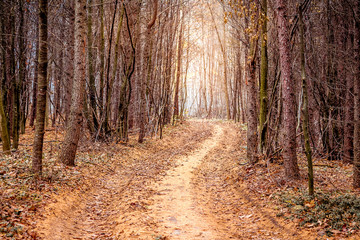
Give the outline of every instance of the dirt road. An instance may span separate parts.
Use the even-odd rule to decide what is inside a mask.
[[[153,203],[149,214],[153,219],[157,219],[160,223],[162,235],[169,236],[173,239],[222,239],[216,237],[216,226],[213,222],[208,221],[199,207],[195,200],[196,193],[193,186],[192,181],[194,177],[194,171],[208,153],[211,150],[217,145],[223,133],[222,128],[216,124],[214,131],[214,135],[203,142],[200,148],[186,156],[181,156],[177,161],[177,167],[168,171],[167,175],[162,181],[155,183],[154,189],[158,194],[153,197]]]
[[[259,199],[253,199],[238,182],[239,163],[245,162],[244,133],[235,123],[205,121],[192,121],[176,128],[168,129],[163,140],[150,140],[144,144],[130,144],[126,147],[119,146],[108,171],[96,172],[84,170],[83,174],[88,183],[70,191],[66,190],[55,196],[43,211],[43,217],[38,221],[37,230],[43,239],[166,239],[182,239],[186,240],[199,239],[219,240],[226,239],[301,239],[302,235],[294,230],[293,224],[275,220],[274,213],[268,205]]]

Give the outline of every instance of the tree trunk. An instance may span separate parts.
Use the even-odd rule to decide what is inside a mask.
[[[360,76],[360,4],[356,2],[356,24],[354,40],[354,51],[356,62],[354,81],[354,160],[353,181],[353,188],[360,188],[360,80],[359,82]]]
[[[74,78],[74,47],[73,49],[74,43],[74,27],[75,21],[74,16],[74,12],[73,5],[74,7],[74,2],[75,1],[71,0],[67,2],[70,6],[68,7],[72,10],[67,14],[67,21],[69,22],[68,26],[68,34],[66,42],[67,42],[66,53],[67,59],[65,68],[68,69],[68,74],[66,79],[65,88],[65,97],[64,106],[65,123],[66,127],[69,121],[70,111],[72,103],[72,91],[74,83],[73,84]]]
[[[17,121],[16,129],[17,137],[16,142],[14,148],[18,150],[19,138],[20,132],[25,133],[25,104],[27,104],[23,101],[25,98],[24,85],[26,82],[26,35],[24,18],[25,14],[24,4],[24,0],[20,0],[19,3],[19,17],[20,15],[19,24],[19,58],[18,63],[19,71],[18,78],[16,84],[16,89],[17,93],[16,100],[16,107],[18,112],[16,121]]]
[[[267,41],[267,0],[262,0],[261,9],[261,16],[263,20],[261,36],[261,51],[260,74],[260,109],[259,120],[260,142],[260,150],[262,153],[266,144],[266,138],[267,126],[266,122],[267,112],[267,86],[268,64]]]
[[[118,0],[116,0],[115,3],[114,14],[113,12],[112,22],[110,30],[109,43],[109,49],[107,59],[107,63],[106,79],[105,106],[103,110],[103,116],[100,118],[104,121],[102,121],[102,129],[104,137],[107,135],[110,129],[109,128],[110,109],[111,99],[111,86],[112,88],[110,81],[110,65],[111,57],[112,41],[115,22],[116,15],[117,11]],[[116,68],[116,66],[113,67]]]
[[[60,153],[59,160],[63,163],[70,166],[75,166],[75,159],[82,126],[83,118],[82,112],[83,112],[84,95],[85,91],[86,61],[85,51],[86,47],[85,41],[86,35],[85,30],[86,12],[85,1],[81,0],[75,0],[75,29],[74,76],[74,87],[72,93],[72,102],[70,112],[69,121]]]
[[[346,61],[348,58],[344,58],[345,60],[342,65],[346,65],[344,66],[342,71],[344,72],[343,77],[345,81],[345,92],[344,113],[345,117],[344,118],[344,133],[343,156],[343,163],[353,163],[353,149],[354,143],[353,145],[354,133],[354,87],[353,74],[351,74],[353,67],[353,59],[350,61]],[[347,50],[346,44],[351,45],[351,33],[349,33],[350,29],[349,31],[343,31],[344,36],[345,34],[344,41],[345,39],[343,50],[345,54]],[[349,68],[345,66],[351,66]]]
[[[1,131],[1,135],[3,152],[7,154],[10,154],[10,150],[11,146],[8,125],[8,121],[5,110],[5,103],[4,99],[5,95],[5,84],[7,80],[6,69],[6,53],[5,49],[6,45],[5,35],[4,37],[5,29],[5,25],[4,20],[1,20],[0,23],[0,33],[1,43],[0,41],[1,47],[1,64],[2,68],[1,73],[2,73],[1,77],[0,88],[0,111]],[[0,8],[2,8],[4,3],[0,1]]]
[[[90,117],[88,120],[90,126],[90,130],[92,135],[96,134],[98,129],[97,111],[96,104],[96,90],[95,81],[94,66],[93,45],[92,47],[93,42],[92,35],[93,35],[92,30],[92,0],[88,0],[87,5],[88,5],[87,10],[87,42],[88,40],[87,47],[87,51],[88,69],[89,87],[90,113]]]
[[[178,45],[177,67],[176,72],[176,77],[174,99],[174,104],[173,121],[173,125],[174,125],[176,120],[179,119],[179,89],[181,73],[181,69],[182,53],[182,40],[183,24],[181,23],[179,36]],[[205,78],[206,72],[204,75],[204,80]]]
[[[298,179],[300,176],[297,162],[296,143],[296,112],[295,107],[296,105],[294,88],[295,82],[292,76],[290,50],[289,33],[287,23],[288,23],[287,14],[287,1],[283,0],[277,0],[277,9],[279,44],[282,89],[283,99],[283,122],[284,126],[283,131],[284,134],[283,153],[285,172],[285,176],[291,179]]]
[[[104,27],[104,15],[103,0],[100,0],[100,46],[99,52],[100,50],[100,80],[99,103],[99,107],[102,112],[103,110],[103,106],[104,94],[104,90],[103,92],[104,86],[105,58],[105,46]],[[102,115],[103,114],[100,114],[100,118]]]
[[[254,164],[258,161],[257,154],[257,145],[258,141],[257,128],[258,121],[257,116],[258,116],[256,102],[257,104],[256,77],[256,57],[257,47],[258,41],[257,43],[257,38],[252,38],[250,46],[250,53],[249,57],[247,61],[249,72],[247,88],[247,98],[248,96],[247,105],[247,121],[248,125],[247,132],[247,157],[250,164]]]
[[[299,7],[300,39],[300,45],[301,71],[302,87],[303,95],[302,118],[303,121],[302,124],[305,146],[305,151],[307,159],[308,165],[308,177],[309,195],[314,196],[314,179],[313,172],[312,153],[310,145],[309,128],[309,121],[308,98],[308,94],[305,64],[305,41],[304,36],[305,34],[303,18],[303,10],[302,6]]]
[[[37,94],[37,90],[38,84],[37,86],[38,80],[38,68],[39,62],[38,64],[39,54],[39,41],[36,41],[36,54],[34,62],[35,67],[34,72],[34,76],[32,88],[32,103],[30,117],[30,121],[29,123],[30,127],[33,127],[36,116],[36,112]],[[38,28],[34,31],[36,31],[36,37],[38,40],[39,36],[39,30]],[[38,23],[38,18],[37,21]]]
[[[16,10],[12,9],[10,19],[11,36],[10,51],[11,51],[10,56],[10,67],[11,89],[11,104],[8,106],[12,109],[9,112],[10,118],[10,122],[12,138],[12,148],[17,150],[19,138],[18,119],[19,114],[18,107],[19,100],[18,81],[16,74],[17,65],[16,58],[16,40],[15,36],[17,35],[16,30],[16,25],[15,11]]]
[[[64,63],[64,53],[62,49],[60,49],[59,58],[59,66],[56,70],[56,75],[54,83],[54,91],[55,89],[54,98],[54,109],[53,126],[55,126],[59,115],[61,116],[61,111],[60,106],[62,93],[61,95],[61,83],[63,83],[64,75],[63,71]],[[64,20],[62,17],[61,21],[61,25],[62,24],[59,30],[61,39],[64,39],[65,35],[63,26]]]
[[[40,175],[42,174],[42,159],[43,141],[45,130],[45,116],[46,106],[47,84],[47,71],[48,61],[47,56],[48,54],[47,34],[47,23],[48,7],[47,0],[40,0],[39,3],[39,56],[38,79],[38,83],[37,106],[35,130],[33,150],[32,165],[32,170],[35,174]]]

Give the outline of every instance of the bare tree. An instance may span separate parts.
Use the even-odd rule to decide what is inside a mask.
[[[42,164],[43,142],[45,131],[45,117],[46,105],[47,85],[48,49],[47,36],[48,24],[47,26],[48,7],[47,0],[40,0],[39,3],[39,51],[38,84],[38,88],[36,110],[36,117],[35,130],[33,151],[32,164],[32,169],[35,174],[42,175]]]
[[[281,76],[283,100],[283,120],[284,128],[283,133],[284,135],[283,152],[285,171],[286,178],[295,179],[299,178],[299,169],[297,164],[296,141],[296,120],[294,83],[295,83],[292,75],[291,60],[292,60],[290,56],[291,52],[290,46],[288,25],[287,12],[287,1],[283,0],[276,0],[277,8],[277,13],[279,45],[280,56]]]
[[[72,93],[72,101],[70,113],[68,126],[66,130],[65,136],[59,156],[59,160],[63,163],[67,165],[74,166],[75,162],[76,153],[80,137],[80,133],[82,128],[83,118],[83,106],[85,90],[86,58],[85,51],[86,47],[85,43],[86,33],[85,29],[86,17],[86,12],[85,1],[79,0],[75,0],[75,41],[74,72],[74,85]]]

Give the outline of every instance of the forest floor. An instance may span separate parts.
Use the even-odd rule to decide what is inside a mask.
[[[328,220],[315,224],[302,224],[302,217],[294,218],[293,209],[285,207],[281,201],[285,194],[291,196],[306,190],[306,160],[300,157],[299,164],[303,178],[299,181],[290,183],[283,178],[281,159],[261,159],[254,167],[246,163],[246,132],[244,126],[226,121],[191,120],[165,129],[163,139],[150,139],[141,144],[137,143],[135,137],[125,144],[93,143],[82,138],[75,168],[68,168],[58,164],[56,160],[61,132],[54,129],[47,130],[45,142],[44,175],[41,180],[37,180],[29,173],[32,131],[22,136],[21,143],[30,143],[22,145],[19,151],[10,157],[4,157],[0,163],[0,238],[19,239],[146,239],[152,240],[179,239],[220,239],[359,239],[360,235],[354,228],[347,227],[336,230],[326,229]],[[351,190],[351,166],[337,162],[315,159],[316,185],[317,191],[335,194],[356,193]],[[294,199],[284,201],[298,210],[304,210]],[[306,208],[311,209],[315,203],[305,201]]]

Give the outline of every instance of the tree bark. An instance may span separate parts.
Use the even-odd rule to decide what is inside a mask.
[[[182,40],[183,24],[181,23],[179,35],[178,46],[177,66],[176,73],[176,77],[174,97],[174,104],[173,121],[173,125],[174,125],[176,120],[179,119],[179,89],[181,73],[181,69],[182,53]],[[204,73],[204,80],[205,78],[205,74],[207,73]],[[206,107],[205,107],[206,109],[208,108]]]
[[[101,111],[103,111],[103,107],[104,93],[103,88],[104,90],[104,84],[105,64],[105,46],[104,27],[104,15],[103,0],[100,0],[100,46],[100,50],[99,48],[100,54],[100,80],[99,103],[99,107]],[[100,117],[103,115],[101,114],[100,113],[101,116]]]
[[[92,0],[88,0],[87,15],[87,51],[88,69],[89,87],[90,113],[90,117],[88,120],[90,123],[90,130],[92,135],[96,134],[98,129],[98,124],[96,102],[96,90],[95,81],[94,66],[93,45],[92,47],[93,42],[92,35],[93,35],[92,30]]]
[[[65,124],[67,127],[67,125],[69,121],[70,111],[72,103],[72,92],[74,85],[73,80],[74,82],[74,47],[73,49],[74,43],[74,26],[75,22],[74,15],[74,0],[70,0],[65,3],[68,5],[69,10],[67,14],[68,27],[67,32],[68,35],[66,41],[67,45],[66,50],[66,69],[68,69],[68,72],[65,85],[65,94],[64,106]]]
[[[267,0],[262,0],[261,9],[261,17],[263,21],[262,27],[261,38],[261,51],[260,74],[260,112],[259,116],[260,146],[260,150],[262,153],[266,144],[266,138],[267,126],[266,122],[267,112],[267,86],[268,64],[267,41]]]
[[[256,69],[256,57],[257,47],[258,43],[257,38],[252,38],[250,45],[250,53],[247,62],[249,72],[247,88],[247,98],[248,96],[247,103],[247,157],[250,163],[251,164],[255,164],[258,160],[257,155],[258,135],[257,126],[258,122],[257,115],[258,117],[256,102],[257,104]]]
[[[1,73],[2,73],[1,77],[0,88],[0,111],[1,131],[1,135],[3,152],[6,154],[10,154],[11,143],[10,140],[8,124],[8,120],[5,109],[5,103],[4,99],[6,96],[5,83],[7,82],[6,67],[7,66],[6,61],[6,53],[5,46],[6,48],[5,29],[5,18],[0,21],[0,33],[1,43],[0,41],[1,47],[1,64],[2,68]],[[3,9],[4,7],[4,3],[2,0],[0,3],[0,8]]]
[[[82,128],[83,118],[82,111],[83,113],[84,93],[85,95],[86,58],[85,53],[86,45],[85,41],[86,35],[85,31],[86,11],[85,1],[81,0],[75,0],[75,40],[74,73],[74,86],[72,94],[72,102],[71,106],[68,126],[66,130],[65,136],[59,156],[59,160],[63,163],[70,166],[75,166],[75,161],[76,153],[80,137],[80,133]]]
[[[342,66],[342,74],[340,74],[341,78],[344,79],[345,90],[344,113],[345,117],[344,118],[344,124],[343,129],[344,135],[344,139],[342,155],[343,161],[345,163],[353,163],[353,149],[354,143],[353,145],[354,133],[354,87],[353,74],[350,74],[352,70],[353,58],[350,62],[346,59],[350,58],[346,56],[347,49],[347,45],[351,46],[351,29],[342,31],[343,43],[342,49],[344,53],[344,61],[341,61],[340,65]],[[351,66],[351,69],[350,69],[346,66]]]
[[[39,62],[38,64],[39,54],[39,41],[37,41],[36,44],[36,54],[34,64],[35,65],[34,70],[34,76],[32,88],[32,103],[30,116],[30,120],[29,124],[31,128],[32,126],[33,128],[35,120],[36,116],[36,112],[37,94],[37,90],[38,84],[37,86],[38,80],[38,68]],[[34,31],[36,31],[36,38],[39,39],[39,28],[38,28]],[[40,19],[37,19],[37,24],[39,20]]]
[[[20,0],[19,3],[19,43],[19,54],[18,65],[19,69],[18,78],[16,82],[16,93],[17,91],[16,100],[17,117],[16,122],[16,142],[14,142],[14,149],[18,149],[20,133],[25,133],[25,120],[26,122],[25,113],[25,102],[23,101],[25,96],[24,89],[26,81],[26,40],[25,21],[25,17],[24,0]]]
[[[302,118],[303,121],[302,124],[305,146],[305,151],[307,159],[308,165],[308,177],[309,195],[314,196],[314,178],[312,158],[312,153],[310,145],[309,128],[309,120],[308,97],[308,91],[305,64],[306,64],[305,59],[305,41],[304,37],[305,33],[303,18],[303,10],[302,6],[299,7],[300,39],[300,45],[301,71],[302,87],[303,95]]]
[[[39,3],[39,54],[38,81],[37,105],[36,114],[36,119],[34,141],[33,149],[32,166],[32,171],[36,174],[40,176],[42,173],[42,161],[43,141],[45,130],[45,116],[46,106],[47,84],[47,73],[48,61],[47,57],[48,53],[47,32],[48,25],[47,24],[48,7],[47,0],[40,0]]]
[[[284,123],[283,131],[284,135],[283,142],[283,153],[285,172],[285,176],[291,179],[298,179],[300,176],[297,162],[296,143],[296,114],[295,107],[296,105],[294,88],[295,82],[292,75],[290,51],[289,33],[288,29],[287,9],[287,0],[277,0],[277,11],[279,46],[280,58],[281,74],[283,105],[283,125]]]

